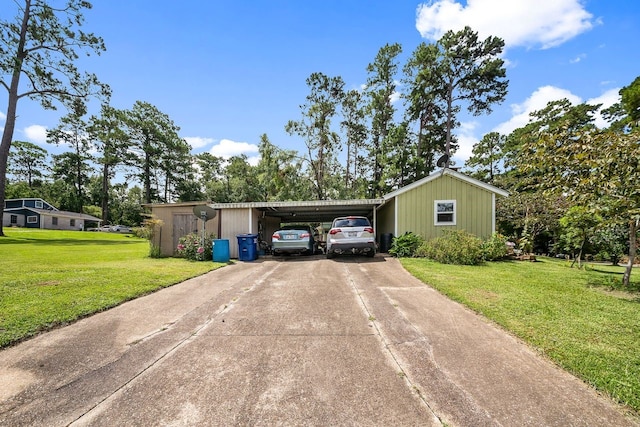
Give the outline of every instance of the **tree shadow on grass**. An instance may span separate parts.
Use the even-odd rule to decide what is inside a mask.
[[[120,245],[124,245],[144,243],[144,240],[133,240],[129,241],[125,240],[110,240],[80,239],[42,239],[24,238],[26,239],[14,240],[6,240],[0,239],[0,245],[6,244],[9,245],[19,245],[21,244],[38,245],[74,246],[83,245],[91,246]]]

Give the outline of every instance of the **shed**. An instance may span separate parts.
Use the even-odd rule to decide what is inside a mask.
[[[508,192],[453,170],[445,168],[437,171],[424,178],[384,196],[384,203],[377,208],[378,227],[376,231],[379,236],[385,233],[390,233],[397,237],[409,231],[421,235],[426,239],[442,236],[444,230],[453,229],[462,229],[482,238],[488,237],[496,231],[496,196],[507,197]]]

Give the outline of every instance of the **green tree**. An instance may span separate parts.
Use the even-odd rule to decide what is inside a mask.
[[[624,87],[620,90],[621,102],[623,109],[627,114],[628,119],[627,122],[633,128],[640,126],[640,75],[629,85]]]
[[[504,47],[504,41],[497,37],[489,37],[482,41],[478,39],[478,34],[468,26],[457,32],[449,31],[440,38],[433,48],[429,49],[428,56],[424,61],[427,68],[423,68],[421,76],[426,80],[423,85],[432,91],[432,101],[424,107],[434,104],[431,110],[444,112],[446,128],[445,153],[450,156],[451,152],[452,132],[457,123],[457,114],[461,111],[460,103],[466,102],[468,111],[475,116],[485,113],[490,113],[494,104],[502,102],[506,96],[508,84],[504,62],[500,57]]]
[[[53,177],[58,185],[58,201],[57,205],[60,209],[75,212],[83,212],[83,206],[89,202],[89,197],[85,190],[92,169],[86,159],[74,152],[67,152],[53,156]]]
[[[126,130],[129,137],[129,150],[130,156],[127,160],[127,164],[135,169],[134,176],[142,183],[144,195],[144,203],[165,200],[168,195],[167,183],[172,181],[173,177],[168,169],[172,167],[179,168],[178,163],[171,165],[166,159],[177,162],[186,162],[184,149],[186,144],[178,135],[179,129],[167,114],[163,113],[154,106],[146,102],[136,101],[132,109],[126,112]],[[159,182],[164,179],[163,183]]]
[[[124,164],[124,160],[127,156],[128,142],[128,137],[124,129],[124,125],[126,116],[124,111],[116,109],[103,103],[99,116],[92,116],[89,121],[89,125],[88,130],[100,155],[96,159],[97,163],[101,166],[101,185],[99,203],[101,210],[102,220],[107,222],[109,218],[109,206],[111,190],[111,180],[114,178],[118,165]]]
[[[411,161],[414,174],[414,181],[430,174],[434,169],[436,161],[435,155],[446,151],[447,129],[446,115],[441,103],[437,102],[437,93],[433,89],[433,66],[439,55],[438,46],[433,44],[426,45],[423,41],[415,50],[403,69],[405,77],[403,81],[405,89],[403,96],[407,102],[405,116],[408,122],[412,123],[417,122],[418,127],[415,154]],[[457,150],[457,141],[455,135],[451,134],[449,144],[451,152]],[[457,121],[451,126],[456,127]]]
[[[306,82],[310,89],[310,93],[306,98],[307,102],[301,106],[302,118],[298,121],[289,120],[284,129],[291,135],[297,135],[303,138],[307,149],[307,159],[313,178],[315,196],[319,200],[325,200],[328,192],[327,184],[332,171],[328,166],[332,164],[340,147],[338,134],[332,130],[331,123],[344,96],[344,82],[341,77],[330,77],[322,73],[313,73],[307,78]]]
[[[90,153],[93,145],[88,133],[88,125],[82,118],[86,112],[84,103],[76,99],[71,111],[60,119],[60,124],[54,129],[47,132],[47,138],[50,143],[58,145],[67,145],[72,151],[54,157],[54,177],[62,179],[73,189],[76,195],[72,198],[73,202],[66,207],[75,212],[82,212],[82,207],[88,199],[85,193],[85,189],[91,168],[89,162],[94,159]]]
[[[85,0],[68,0],[64,6],[59,8],[52,6],[45,0],[16,0],[15,5],[16,9],[9,20],[0,20],[0,84],[7,92],[7,101],[6,120],[0,144],[0,217],[4,209],[6,183],[7,163],[16,123],[18,100],[25,98],[39,101],[43,108],[54,109],[56,100],[65,105],[76,99],[84,99],[95,94],[108,95],[108,87],[99,83],[95,75],[80,72],[74,64],[79,57],[79,51],[100,53],[105,50],[103,40],[91,33],[86,33],[80,29],[84,21],[83,10],[91,8],[91,4]],[[1,222],[0,224],[0,236],[4,236]]]
[[[368,152],[368,158],[371,163],[371,180],[370,197],[380,197],[390,189],[383,181],[384,171],[387,161],[388,151],[392,150],[387,137],[394,121],[395,108],[392,103],[393,98],[396,93],[396,77],[398,70],[398,56],[403,50],[399,43],[384,45],[378,52],[373,62],[367,65],[366,95],[368,99],[367,113],[371,121],[369,134],[370,140]]]
[[[14,141],[12,144],[12,150],[9,154],[8,172],[19,180],[21,179],[27,182],[29,188],[34,188],[34,180],[42,180],[45,176],[45,172],[49,169],[47,161],[48,154],[47,150],[33,143],[21,141]]]
[[[348,197],[364,197],[366,188],[361,188],[360,184],[365,177],[366,169],[361,152],[366,145],[367,131],[365,120],[364,100],[360,91],[353,89],[346,92],[342,104],[342,114],[343,120],[340,124],[345,136],[345,141],[347,150],[344,183],[344,187]]]
[[[259,148],[260,160],[256,168],[258,184],[261,194],[259,201],[269,201],[306,200],[312,197],[311,181],[301,173],[303,165],[303,161],[294,150],[283,150],[272,144],[269,140],[266,134],[262,134]]]
[[[567,212],[559,221],[561,228],[561,241],[565,250],[572,252],[575,255],[572,262],[571,267],[578,263],[578,268],[582,268],[582,262],[583,252],[585,245],[593,234],[596,227],[602,220],[596,213],[583,206],[573,206]],[[575,253],[577,250],[577,256]]]
[[[502,151],[507,137],[496,132],[491,132],[483,136],[483,138],[472,148],[472,155],[465,163],[466,167],[475,169],[471,174],[472,177],[490,183],[494,184],[494,177],[500,173],[500,163],[503,157]]]
[[[636,256],[637,238],[640,221],[640,187],[635,183],[640,175],[640,146],[637,133],[622,133],[614,130],[590,131],[571,131],[565,127],[555,132],[544,132],[538,140],[525,144],[523,150],[528,155],[522,156],[519,167],[525,174],[544,172],[544,179],[537,182],[537,186],[547,191],[565,194],[567,198],[575,204],[589,207],[605,218],[615,222],[624,221],[628,224],[629,252],[629,261],[623,277],[623,285],[628,286],[633,264]]]

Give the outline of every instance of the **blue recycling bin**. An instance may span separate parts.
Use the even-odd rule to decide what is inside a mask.
[[[252,261],[258,258],[258,234],[241,234],[237,235],[238,243],[238,249],[239,253],[238,258],[241,261]]]
[[[212,250],[213,256],[213,262],[219,262],[224,263],[229,262],[230,258],[229,241],[228,239],[213,239],[213,246]]]

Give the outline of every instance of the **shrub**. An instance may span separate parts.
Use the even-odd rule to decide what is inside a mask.
[[[483,260],[488,261],[493,261],[502,259],[506,257],[507,253],[507,238],[501,234],[495,233],[490,237],[482,243]]]
[[[474,265],[479,264],[483,261],[483,245],[481,239],[463,230],[446,230],[442,236],[424,242],[417,250],[415,254],[416,256],[429,258],[441,263],[446,264]]]
[[[204,243],[201,235],[195,233],[191,233],[180,238],[177,250],[178,255],[192,261],[212,260],[212,251],[213,235],[205,236]]]
[[[399,257],[411,257],[415,256],[416,251],[421,244],[423,244],[424,240],[421,236],[411,232],[406,232],[404,235],[394,238],[392,242],[391,248],[389,249],[389,253],[394,256]]]

